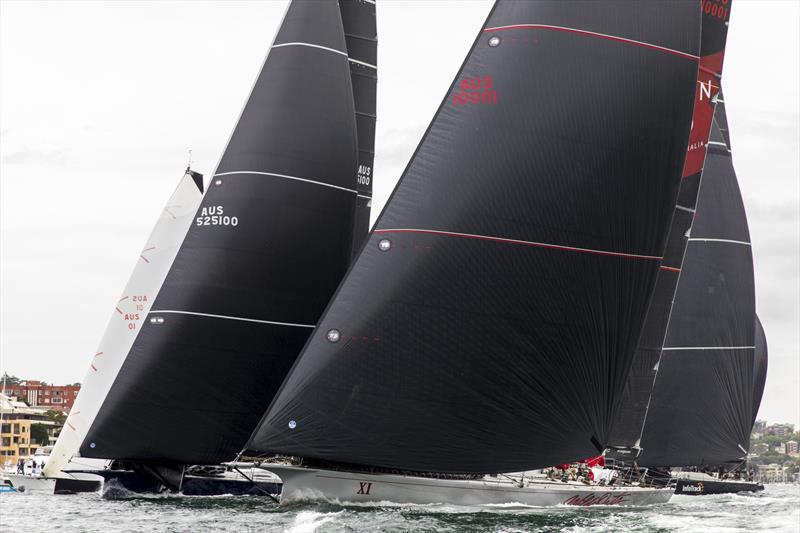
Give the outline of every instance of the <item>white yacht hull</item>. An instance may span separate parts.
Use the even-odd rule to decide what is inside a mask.
[[[613,487],[544,481],[526,481],[524,488],[506,479],[460,480],[427,478],[389,474],[358,473],[279,465],[264,465],[263,467],[279,476],[283,482],[281,502],[321,500],[343,503],[386,502],[405,504],[419,504],[442,503],[461,505],[508,504],[515,503],[534,506],[574,505],[579,506],[641,506],[666,503],[673,493],[674,488]]]
[[[19,491],[46,491],[52,494],[54,492],[56,480],[55,478],[51,478],[35,476],[19,474],[7,474],[7,476],[11,482],[12,486]]]

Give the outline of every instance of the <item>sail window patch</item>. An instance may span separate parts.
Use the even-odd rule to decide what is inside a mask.
[[[96,447],[96,443],[95,442],[91,442],[89,446],[90,446],[90,448],[94,449]]]
[[[293,420],[289,420],[288,425],[289,429],[295,429],[297,425],[296,421],[292,419]]]
[[[222,185],[223,181],[221,179],[217,179],[216,181],[215,179],[215,185],[218,186]]]
[[[338,342],[341,338],[341,333],[336,329],[331,329],[327,332],[326,337],[329,342],[334,343]]]
[[[499,36],[495,35],[488,40],[488,45],[493,48],[499,46],[501,43],[501,39]]]
[[[164,317],[159,316],[155,316],[150,318],[150,323],[152,324],[159,325],[164,323],[165,321]]]
[[[390,240],[388,239],[381,239],[378,244],[378,246],[379,250],[385,252],[390,250],[392,244]]]

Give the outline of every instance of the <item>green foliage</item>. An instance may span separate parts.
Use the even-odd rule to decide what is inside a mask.
[[[15,376],[4,373],[3,377],[5,381],[7,387],[17,385],[21,384],[21,380]]]
[[[42,446],[49,444],[48,426],[41,424],[32,424],[31,427],[30,436],[31,440]]]
[[[63,426],[66,420],[67,416],[64,412],[50,409],[52,410],[45,411],[44,416],[49,420],[55,422],[57,426]]]

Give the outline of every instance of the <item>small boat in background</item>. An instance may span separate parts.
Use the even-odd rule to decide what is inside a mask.
[[[673,476],[676,481],[675,492],[676,495],[687,495],[696,496],[714,494],[736,493],[747,492],[756,492],[764,490],[764,485],[755,481],[744,479],[728,478],[716,476],[707,473],[695,472],[676,472]]]
[[[107,461],[94,459],[76,458],[69,462],[66,470],[73,469],[89,469],[84,471],[62,471],[53,476],[45,476],[44,469],[54,446],[44,446],[37,449],[35,454],[22,460],[22,471],[12,472],[7,473],[8,484],[19,491],[41,491],[58,494],[63,494],[99,491],[102,485],[102,478],[92,472],[103,468]]]

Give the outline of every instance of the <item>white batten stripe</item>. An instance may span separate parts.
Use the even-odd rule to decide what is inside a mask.
[[[727,146],[726,144],[722,142],[713,141],[709,141],[708,140],[707,145],[721,146],[727,148]]]
[[[316,181],[298,177],[274,173],[254,171],[232,171],[230,172],[218,173],[213,176],[215,177],[240,174],[248,174],[263,175],[299,181],[341,190],[357,194],[356,190]]]
[[[351,62],[377,70],[377,66],[372,64],[367,63],[362,61],[351,58],[347,59]]]
[[[725,346],[723,347],[666,347],[662,348],[662,351],[670,351],[693,350],[739,350],[754,349],[756,346]]]
[[[356,195],[359,197],[370,199],[373,197],[370,195],[360,194],[360,193]]]
[[[734,240],[725,239],[703,238],[689,238],[688,241],[691,242],[720,242],[747,246],[751,246],[751,243],[749,242]]]
[[[375,5],[376,3],[376,1],[374,0],[363,0],[364,2]]]
[[[206,317],[240,321],[249,322],[268,324],[273,325],[288,326],[312,328],[316,327],[315,325],[281,322],[229,316],[203,313],[186,311],[172,310],[151,310],[147,315],[162,314],[181,314]]]
[[[695,211],[697,210],[686,207],[680,205],[676,205],[676,209],[687,212],[693,213],[697,212]]]
[[[339,50],[315,44],[302,42],[288,42],[290,43],[285,43],[273,45],[272,48],[277,48],[291,46],[302,46],[320,49],[338,54],[347,57],[347,53]]]

